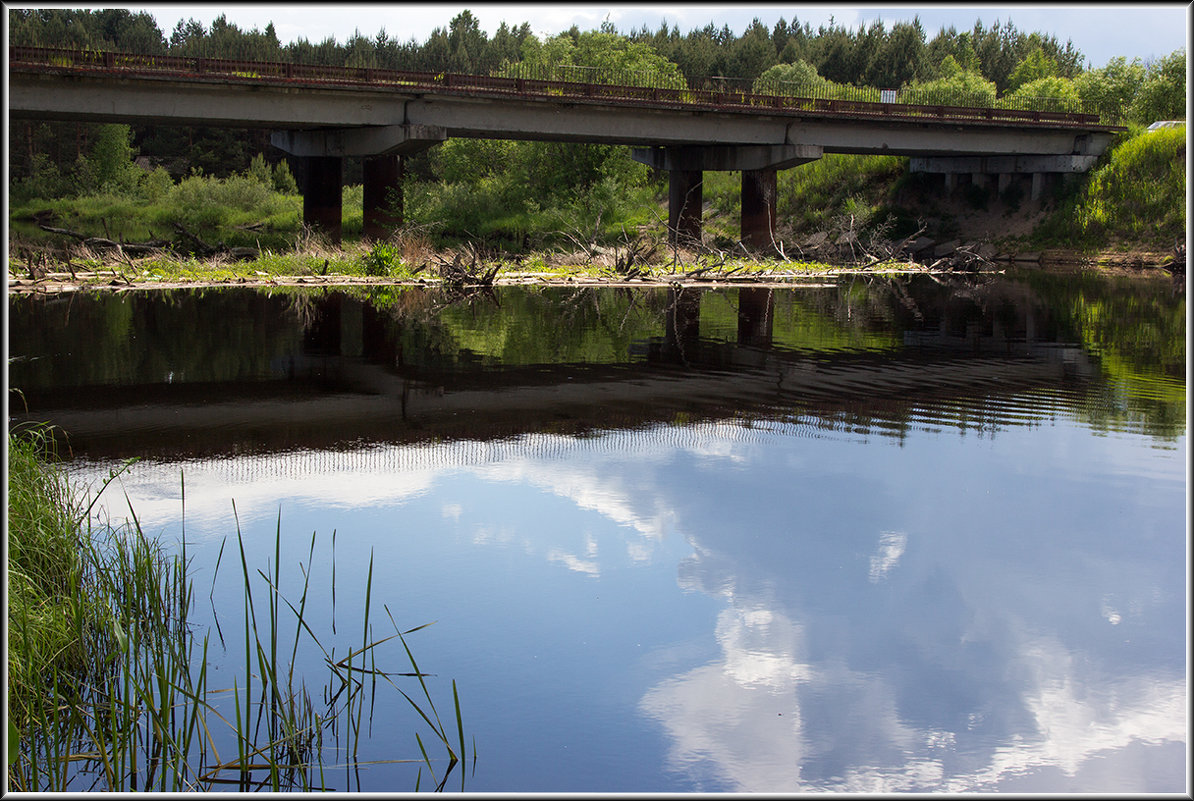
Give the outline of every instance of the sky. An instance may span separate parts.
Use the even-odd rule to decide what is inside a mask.
[[[384,28],[392,39],[425,41],[435,27],[445,27],[460,10],[469,9],[490,36],[503,20],[513,27],[527,21],[540,38],[560,33],[575,24],[582,30],[596,29],[607,19],[623,34],[646,25],[654,31],[664,20],[683,34],[712,22],[717,28],[726,25],[740,35],[755,17],[771,28],[780,17],[790,21],[795,17],[815,28],[831,20],[854,29],[880,19],[887,26],[919,16],[928,41],[943,27],[953,26],[959,31],[972,29],[977,20],[989,29],[996,21],[1011,21],[1019,31],[1052,34],[1063,44],[1068,40],[1086,57],[1088,68],[1100,68],[1115,56],[1146,59],[1162,57],[1186,45],[1191,20],[1185,3],[1082,4],[984,4],[911,6],[768,4],[654,4],[598,5],[583,3],[508,4],[487,2],[468,4],[439,3],[167,4],[139,6],[107,5],[151,13],[167,37],[178,21],[193,18],[207,26],[222,13],[242,30],[263,29],[272,21],[283,44],[302,37],[316,43],[332,36],[342,44],[357,31],[370,38]]]

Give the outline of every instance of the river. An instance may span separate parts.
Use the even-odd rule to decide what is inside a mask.
[[[428,288],[154,291],[9,298],[10,425],[52,422],[71,477],[94,488],[126,459],[138,457],[101,495],[100,513],[115,520],[133,509],[145,530],[173,543],[185,536],[199,598],[193,620],[212,635],[213,682],[232,685],[239,665],[240,567],[230,568],[239,530],[249,565],[267,569],[279,542],[284,593],[296,598],[310,556],[309,620],[339,655],[360,641],[365,589],[369,586],[375,639],[432,622],[406,638],[441,712],[450,718],[455,679],[470,753],[463,788],[476,792],[1184,792],[1187,785],[1187,487],[1185,299],[1163,281],[1027,271],[1012,275],[849,277],[793,288],[503,288],[465,298]],[[419,721],[399,693],[380,685],[371,702],[363,769],[330,773],[330,787],[376,791],[413,790],[418,752]],[[402,647],[392,640],[376,658],[403,669]],[[316,686],[319,656],[299,658]]]

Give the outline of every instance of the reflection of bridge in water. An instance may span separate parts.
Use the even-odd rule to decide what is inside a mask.
[[[39,390],[29,419],[47,419],[68,432],[73,452],[94,459],[127,452],[164,457],[242,454],[377,443],[433,443],[444,440],[495,442],[530,434],[575,435],[673,422],[762,421],[799,436],[842,427],[894,436],[917,423],[917,408],[947,409],[956,397],[982,398],[996,423],[1049,416],[1050,394],[1067,379],[1089,377],[1091,368],[1081,348],[1034,341],[1031,313],[1010,332],[996,323],[988,334],[974,326],[960,334],[945,330],[909,332],[903,348],[880,352],[848,351],[801,352],[773,346],[774,292],[766,289],[741,289],[738,294],[737,342],[717,341],[700,335],[700,291],[672,290],[664,335],[635,343],[626,362],[618,364],[544,364],[491,368],[409,366],[396,356],[396,343],[377,333],[381,315],[371,306],[342,295],[326,295],[302,350],[290,354],[286,381],[138,385],[88,392],[90,408],[78,408],[79,389]],[[1047,389],[1035,411],[999,398]],[[968,401],[968,425],[974,425],[974,402]]]

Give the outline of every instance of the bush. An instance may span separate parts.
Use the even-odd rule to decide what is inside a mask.
[[[899,94],[899,102],[923,105],[946,105],[983,108],[995,106],[997,92],[996,85],[975,72],[965,71],[957,71],[954,75],[922,83],[914,83]]]
[[[157,202],[165,198],[174,186],[174,181],[167,170],[160,166],[143,176],[141,183],[141,193],[149,202]]]
[[[1001,108],[1020,109],[1029,109],[1043,111],[1074,112],[1082,110],[1082,99],[1078,90],[1070,79],[1056,77],[1045,77],[1024,84],[1014,91],[1007,94],[997,103]]]
[[[235,224],[239,219],[248,216],[267,217],[279,211],[276,197],[270,188],[247,176],[233,176],[223,179],[191,175],[172,188],[167,199],[166,216],[189,225],[212,228]]]
[[[397,248],[385,243],[377,243],[366,253],[360,257],[360,266],[366,276],[391,276],[401,264],[401,255]]]

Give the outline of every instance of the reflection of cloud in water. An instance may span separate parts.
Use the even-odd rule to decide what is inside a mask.
[[[871,556],[869,577],[871,582],[875,583],[885,577],[887,573],[895,567],[904,552],[907,540],[907,535],[901,532],[883,531],[880,536],[878,551],[875,555]]]
[[[1019,660],[1036,668],[1023,692],[1023,701],[1036,721],[1037,732],[999,743],[978,732],[919,729],[902,721],[895,688],[882,675],[857,672],[838,661],[824,660],[813,667],[802,656],[807,636],[802,627],[781,614],[756,607],[725,611],[719,617],[716,635],[722,650],[721,659],[664,681],[644,694],[639,708],[662,724],[672,740],[667,767],[699,776],[711,769],[731,792],[825,791],[870,793],[995,791],[1014,778],[1056,769],[1080,788],[1099,790],[1097,757],[1112,753],[1122,761],[1133,743],[1185,742],[1186,692],[1181,677],[1145,676],[1120,679],[1081,675],[1082,659],[1056,643],[1037,639],[1023,646]]]
[[[525,460],[504,462],[476,469],[475,474],[486,480],[528,484],[572,501],[579,509],[595,511],[618,525],[632,529],[649,541],[661,541],[667,533],[672,516],[671,511],[658,506],[646,514],[636,510],[631,491],[617,471],[607,471],[590,462],[580,465],[574,463],[556,464]],[[640,541],[627,551],[637,562],[649,558],[650,554]]]

